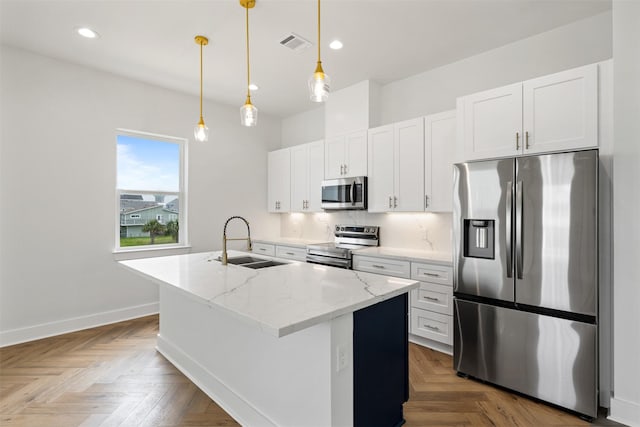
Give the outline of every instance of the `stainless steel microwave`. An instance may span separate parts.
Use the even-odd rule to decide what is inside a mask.
[[[348,209],[359,210],[363,210],[367,209],[367,176],[354,177],[326,180],[322,181],[322,198],[321,207],[326,210],[343,210]]]

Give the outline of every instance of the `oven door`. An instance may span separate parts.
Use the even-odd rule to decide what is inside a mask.
[[[367,208],[367,177],[354,177],[347,178],[328,180],[323,181],[322,186],[322,198],[321,207],[326,210],[337,209],[358,209],[362,210]]]

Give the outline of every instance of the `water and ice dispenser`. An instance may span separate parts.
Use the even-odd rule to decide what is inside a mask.
[[[473,219],[464,219],[464,257],[477,258],[494,259],[495,227],[495,220]]]

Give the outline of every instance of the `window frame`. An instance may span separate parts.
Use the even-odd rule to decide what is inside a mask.
[[[186,248],[190,247],[188,236],[187,209],[188,203],[187,178],[188,140],[185,138],[176,137],[141,131],[118,128],[115,135],[116,149],[115,174],[115,221],[114,234],[115,240],[114,253],[151,251]],[[178,191],[150,190],[143,190],[127,188],[118,188],[118,169],[117,146],[119,136],[128,136],[161,142],[177,144],[179,148],[179,186]],[[122,194],[139,194],[176,195],[178,198],[178,204],[179,208],[178,215],[179,230],[177,243],[130,246],[120,247],[120,198]]]

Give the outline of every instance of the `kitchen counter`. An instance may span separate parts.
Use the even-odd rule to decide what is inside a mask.
[[[217,259],[221,252],[215,252],[121,261],[123,266],[159,284],[160,326],[157,341],[157,350],[242,425],[278,426],[359,425],[402,425],[403,403],[408,399],[408,291],[419,286],[416,281],[254,255],[245,252],[229,251],[229,257],[252,255],[258,258],[278,260],[288,263],[256,270],[230,264],[224,267]]]
[[[358,255],[375,256],[387,258],[393,258],[406,261],[421,262],[425,262],[447,266],[452,266],[452,254],[448,253],[438,252],[424,250],[406,249],[380,246],[378,247],[374,247],[355,250],[353,255]]]
[[[119,262],[124,266],[157,282],[172,286],[205,304],[216,306],[230,315],[254,325],[270,335],[281,337],[331,319],[363,308],[404,293],[418,286],[416,281],[328,267],[285,260],[287,264],[255,270],[241,266],[231,265],[223,266],[217,259],[221,252],[211,252],[123,261]],[[229,251],[229,258],[249,254],[244,252]]]

